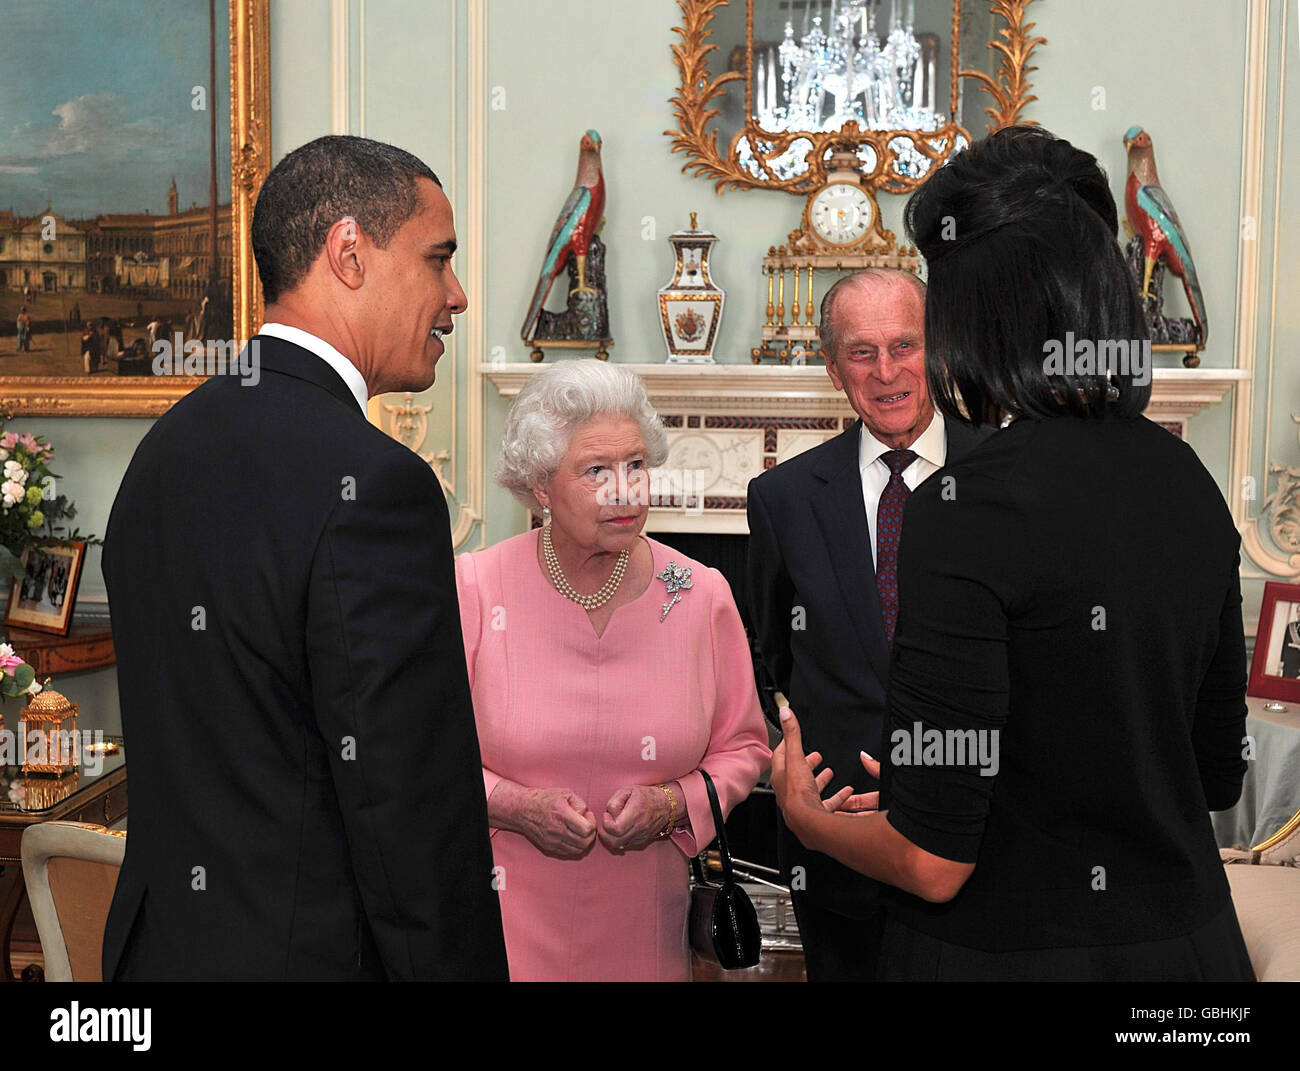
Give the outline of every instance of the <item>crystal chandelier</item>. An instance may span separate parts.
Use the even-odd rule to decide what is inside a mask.
[[[755,51],[755,117],[763,130],[820,132],[840,129],[847,122],[856,122],[861,129],[933,131],[947,124],[947,117],[935,111],[935,56],[925,56],[914,32],[914,0],[906,0],[905,11],[898,0],[889,0],[889,29],[882,39],[877,32],[877,20],[886,0],[811,0],[805,11],[805,29],[797,42],[792,21],[786,23],[782,44]]]

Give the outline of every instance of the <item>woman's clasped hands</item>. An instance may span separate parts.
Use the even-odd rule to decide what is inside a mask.
[[[672,810],[666,793],[657,786],[631,785],[619,788],[611,797],[598,819],[585,802],[568,788],[532,789],[520,813],[520,830],[542,853],[561,859],[576,859],[585,856],[597,840],[609,851],[617,854],[643,849],[658,839],[666,826]],[[682,806],[681,793],[676,793],[678,815]]]

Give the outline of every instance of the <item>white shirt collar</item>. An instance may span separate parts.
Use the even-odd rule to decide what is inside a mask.
[[[342,379],[356,400],[363,414],[367,414],[368,391],[364,378],[352,361],[330,344],[317,336],[298,328],[276,322],[264,323],[258,334],[276,338],[295,344],[315,354],[328,364]]]
[[[941,413],[936,409],[927,428],[908,448],[915,452],[919,457],[937,468],[944,465],[946,458],[946,436],[944,419]],[[864,470],[884,454],[894,448],[877,439],[870,431],[864,422],[861,427],[860,442],[860,469]]]

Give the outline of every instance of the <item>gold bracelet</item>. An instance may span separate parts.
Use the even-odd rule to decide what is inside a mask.
[[[657,787],[667,796],[669,802],[670,812],[669,817],[665,826],[658,835],[658,839],[663,839],[669,837],[672,833],[676,823],[677,802],[674,794],[670,788],[665,784],[660,783]]]

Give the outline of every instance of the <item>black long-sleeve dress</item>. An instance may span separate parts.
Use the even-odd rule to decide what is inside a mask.
[[[1242,785],[1246,674],[1238,569],[1239,537],[1219,489],[1189,446],[1146,418],[1090,420],[1064,417],[1014,422],[911,494],[905,517],[899,567],[901,613],[893,657],[882,804],[892,825],[920,848],[977,867],[955,900],[937,906],[900,892],[893,895],[881,969],[884,977],[922,979],[1252,979],[1207,812],[1234,804]]]

